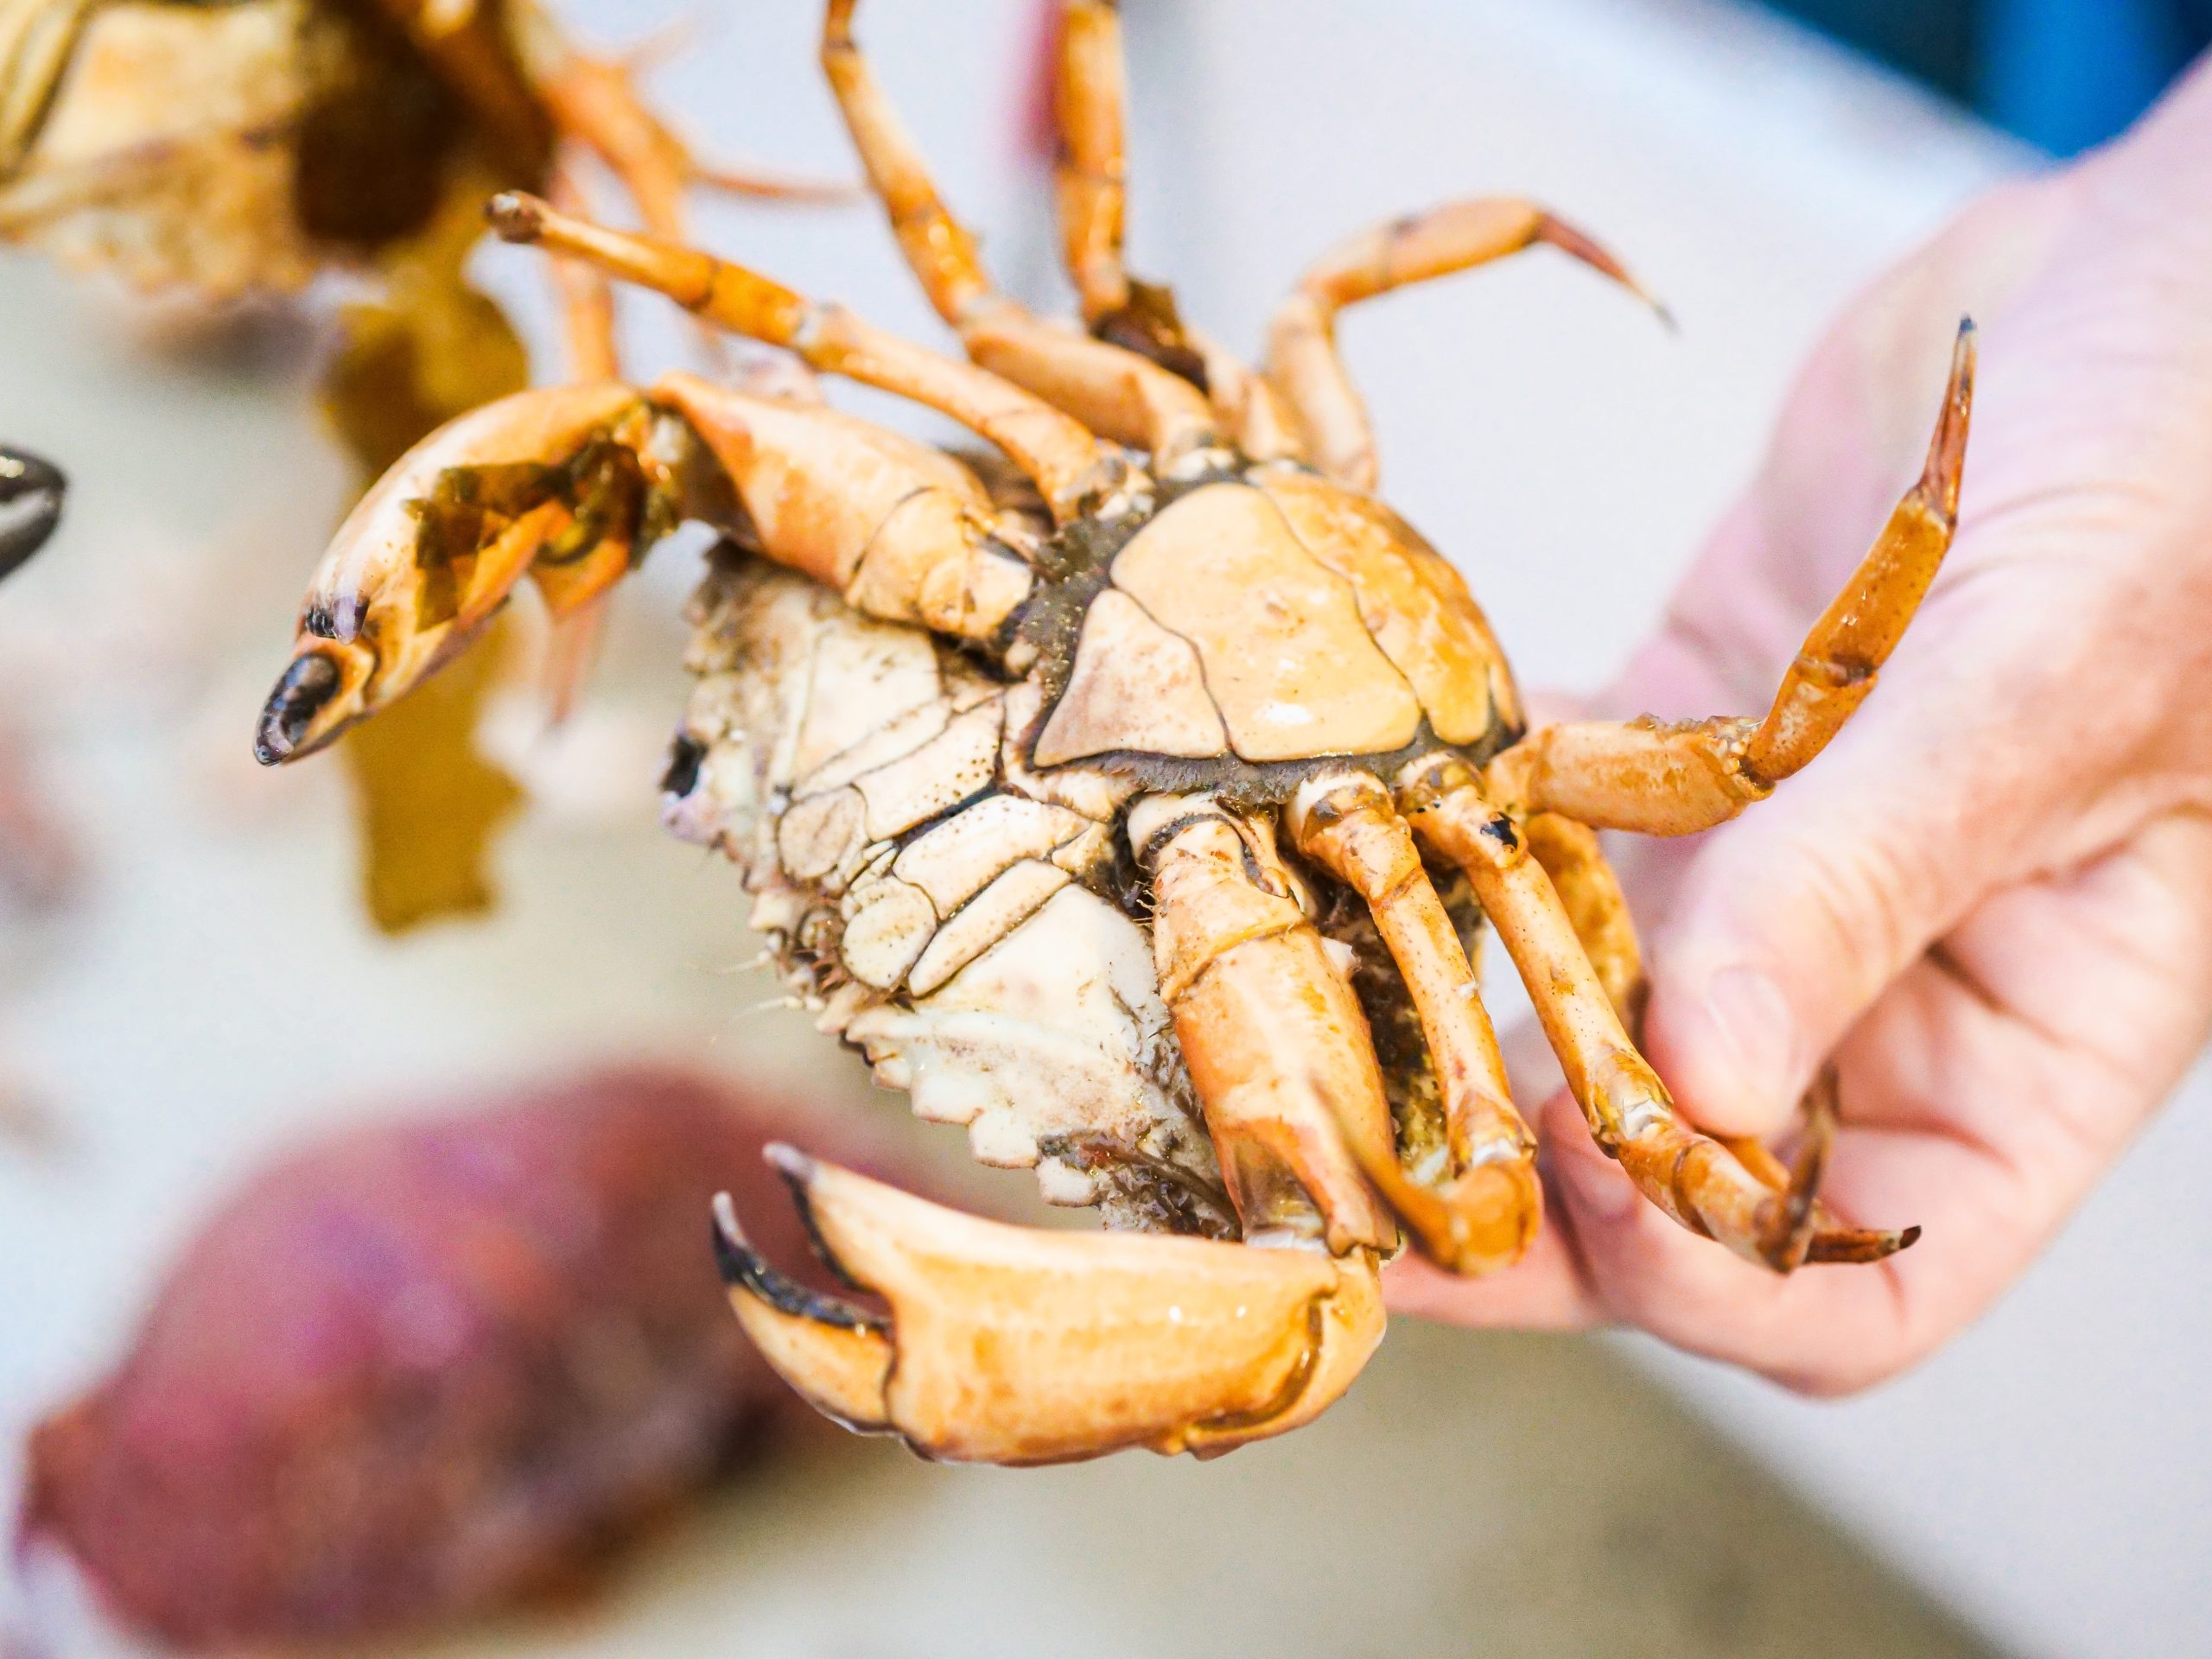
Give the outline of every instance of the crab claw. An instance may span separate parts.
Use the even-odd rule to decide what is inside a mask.
[[[884,1316],[804,1287],[771,1268],[747,1243],[727,1194],[715,1200],[717,1253],[737,1317],[769,1362],[812,1404],[850,1428],[895,1434],[930,1458],[1021,1465],[1083,1459],[1131,1446],[1208,1455],[1303,1425],[1342,1395],[1379,1343],[1384,1322],[1375,1258],[1363,1250],[1339,1259],[1307,1248],[1265,1249],[1164,1236],[1042,1231],[986,1220],[940,1206],[779,1145],[766,1154],[788,1181],[826,1260],[842,1277],[888,1305]]]
[[[254,752],[263,765],[275,765],[323,747],[347,726],[397,700],[474,637],[550,543],[561,538],[582,543],[562,556],[571,564],[596,559],[601,543],[620,548],[606,582],[627,568],[635,489],[613,487],[573,466],[593,441],[643,407],[639,392],[618,384],[602,383],[532,390],[500,399],[450,422],[411,448],[364,497],[342,524],[317,570],[303,607],[292,657],[259,716]]]
[[[0,448],[0,577],[11,574],[45,543],[60,521],[67,482],[60,469],[38,456],[23,452]]]

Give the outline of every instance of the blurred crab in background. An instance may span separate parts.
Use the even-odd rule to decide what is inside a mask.
[[[1072,0],[1062,38],[1058,207],[1084,328],[1039,320],[994,288],[858,50],[851,0],[830,0],[823,64],[908,263],[970,360],[940,355],[678,242],[621,234],[513,193],[491,206],[499,232],[668,295],[706,319],[953,417],[999,452],[974,463],[830,409],[806,391],[772,396],[671,373],[646,391],[607,382],[523,393],[460,417],[407,454],[365,498],[326,556],[257,739],[264,762],[300,757],[391,705],[463,649],[525,575],[558,611],[592,601],[679,518],[725,533],[694,610],[696,690],[663,785],[671,825],[739,863],[780,971],[923,1116],[964,1124],[982,1161],[1035,1167],[1048,1200],[1101,1207],[1107,1236],[1028,1230],[962,1215],[786,1147],[771,1148],[825,1257],[872,1301],[823,1297],[778,1274],[721,1204],[719,1239],[737,1314],[774,1365],[825,1413],[941,1457],[1034,1464],[1137,1446],[1211,1453],[1303,1424],[1342,1394],[1382,1334],[1379,1269],[1404,1238],[1447,1269],[1487,1274],[1519,1259],[1541,1219],[1534,1137],[1516,1109],[1472,963],[1485,925],[1505,945],[1595,1138],[1647,1198],[1686,1227],[1776,1271],[1879,1260],[1916,1236],[1853,1227],[1816,1197],[1836,1103],[1816,1090],[1795,1163],[1686,1123],[1633,1040],[1642,979],[1634,926],[1594,830],[1687,835],[1731,817],[1814,759],[1870,690],[1949,545],[1972,399],[1973,334],[1961,330],[1926,465],[1760,717],[1529,725],[1504,658],[1459,573],[1376,499],[1371,430],[1332,338],[1343,307],[1541,245],[1628,284],[1623,267],[1586,236],[1525,200],[1464,200],[1386,224],[1324,254],[1277,311],[1257,372],[1181,321],[1167,292],[1125,272],[1119,17],[1107,0]]]
[[[684,192],[696,185],[772,198],[824,196],[823,186],[706,163],[637,95],[632,80],[648,51],[619,61],[577,50],[536,0],[0,0],[0,239],[24,243],[200,315],[297,291],[326,270],[365,274],[372,286],[345,306],[323,383],[324,406],[365,482],[443,420],[529,384],[527,353],[498,306],[468,283],[464,266],[483,233],[478,207],[487,190],[518,186],[581,200],[589,157],[621,183],[643,224],[663,236],[683,232]],[[472,740],[486,676],[480,671],[410,715],[405,741],[365,745],[351,757],[364,810],[371,913],[389,930],[489,902],[480,866],[491,830],[518,798],[518,786],[477,753]],[[554,272],[573,374],[592,379],[616,373],[611,302],[604,284],[570,267]],[[544,667],[557,720],[589,660],[596,611],[572,617]],[[438,836],[397,836],[395,827],[429,804],[449,830]]]

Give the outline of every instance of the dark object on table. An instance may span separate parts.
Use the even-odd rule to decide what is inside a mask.
[[[770,1197],[760,1145],[798,1122],[678,1071],[633,1067],[507,1095],[462,1115],[354,1131],[276,1163],[227,1205],[183,1254],[114,1377],[34,1431],[22,1544],[61,1546],[118,1623],[181,1648],[308,1646],[410,1630],[577,1586],[613,1548],[712,1478],[790,1396],[743,1338],[726,1303],[709,1249],[709,1195],[732,1186],[764,1222],[791,1212]],[[807,1255],[795,1217],[769,1245],[795,1264]]]
[[[67,481],[58,467],[37,456],[10,448],[0,448],[0,578],[11,574],[42,547],[60,522]]]

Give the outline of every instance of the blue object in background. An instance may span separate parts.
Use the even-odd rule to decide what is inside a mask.
[[[1993,122],[2057,156],[2071,156],[2123,130],[2212,37],[2212,0],[1775,0],[1782,10],[1883,57],[1972,105]]]
[[[1988,7],[1974,102],[1992,120],[2058,156],[2073,155],[2118,132],[2146,107],[2206,39],[2202,16],[2193,25],[2173,0],[2000,0]]]

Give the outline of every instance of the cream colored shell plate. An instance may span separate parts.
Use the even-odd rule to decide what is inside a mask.
[[[1262,475],[1255,486],[1275,505],[1300,543],[1318,561],[1353,585],[1362,620],[1386,657],[1408,679],[1438,736],[1452,744],[1474,744],[1488,734],[1498,716],[1516,728],[1522,716],[1504,653],[1461,575],[1398,516],[1377,501],[1306,473],[1279,472]]]
[[[1109,588],[1086,614],[1066,687],[1036,745],[1041,766],[1118,751],[1197,759],[1233,754],[1253,763],[1395,751],[1415,740],[1423,715],[1445,741],[1471,744],[1488,735],[1500,714],[1518,720],[1511,681],[1492,633],[1458,574],[1386,509],[1317,478],[1287,473],[1203,486],[1170,505],[1116,556]]]
[[[704,749],[692,788],[669,812],[679,834],[724,849],[747,872],[753,915],[823,1025],[866,1052],[880,1084],[909,1091],[918,1116],[967,1126],[974,1155],[988,1164],[1036,1166],[1042,1194],[1056,1204],[1098,1204],[1114,1224],[1140,1225],[1144,1214],[1109,1181],[1046,1153],[1052,1136],[1099,1139],[1217,1181],[1141,927],[1089,887],[1111,870],[1115,819],[1133,785],[1077,767],[1034,772],[1013,734],[1029,730],[1038,714],[1034,683],[1004,687],[970,678],[919,631],[868,620],[805,578],[762,563],[714,571],[694,612],[700,626],[687,663],[699,677],[683,730]],[[817,987],[793,952],[832,948],[844,979],[833,989]],[[996,744],[997,784],[970,798]]]

